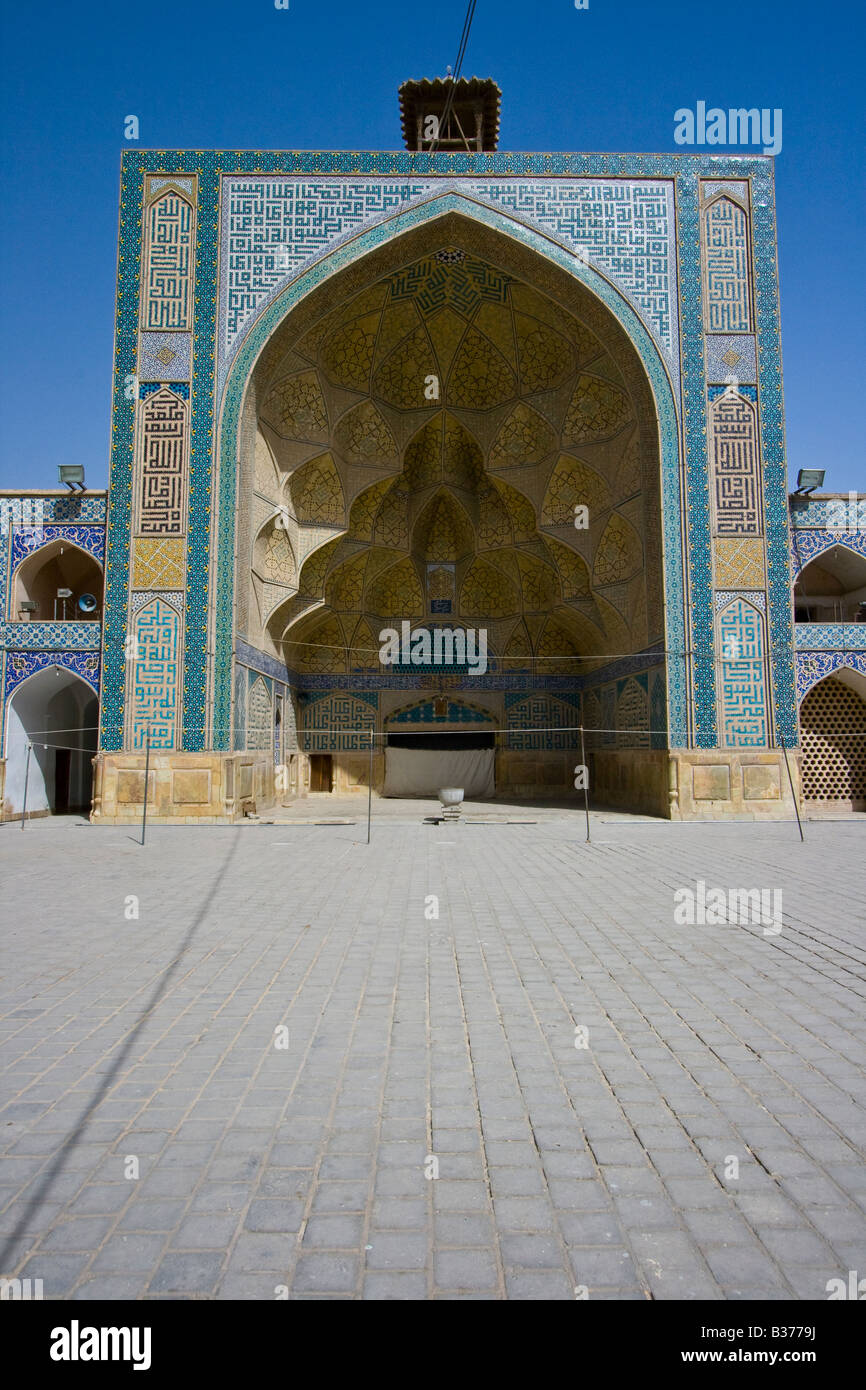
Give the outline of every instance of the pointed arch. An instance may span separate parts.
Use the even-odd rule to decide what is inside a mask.
[[[220,409],[220,583],[231,583],[221,558],[228,555],[233,519],[234,463],[242,393],[256,359],[278,325],[307,295],[368,254],[381,258],[389,243],[412,237],[439,220],[450,242],[451,224],[470,223],[475,233],[499,242],[504,252],[516,243],[537,254],[549,271],[581,282],[619,324],[641,364],[658,421],[662,461],[662,514],[665,519],[665,577],[667,584],[668,648],[679,653],[684,651],[681,546],[677,526],[667,520],[680,514],[680,489],[675,409],[668,371],[646,328],[630,305],[598,269],[581,261],[555,241],[505,213],[475,202],[463,194],[449,191],[394,217],[322,256],[310,269],[280,289],[244,333],[227,373]],[[602,389],[616,428],[616,382],[614,376]],[[672,686],[672,704],[684,701],[686,685],[681,672]],[[403,315],[394,344],[416,330],[407,315]],[[593,358],[588,346],[575,359],[579,370],[592,365]],[[357,459],[357,464],[383,465],[377,450]],[[215,691],[217,727],[222,727],[223,690]],[[374,373],[389,354],[374,354]],[[217,609],[221,623],[231,610],[218,603]],[[672,718],[677,728],[688,727],[685,716]],[[412,246],[407,242],[403,252],[403,264]],[[534,520],[526,540],[537,534]],[[526,499],[529,514],[538,503]],[[452,369],[460,348],[453,346]],[[502,360],[511,368],[508,349]]]
[[[806,804],[816,809],[839,811],[866,811],[866,675],[851,668],[838,668],[814,684],[803,700],[800,708],[802,796]]]
[[[38,608],[32,613],[35,621],[53,621],[62,614],[55,613],[58,588],[71,588],[73,610],[65,615],[78,621],[98,620],[102,605],[104,579],[102,565],[89,549],[65,536],[56,536],[26,554],[13,572],[11,579],[9,616],[12,621],[18,621],[23,603],[38,603]],[[90,613],[77,611],[76,599],[84,592],[91,593],[97,600],[97,609]]]

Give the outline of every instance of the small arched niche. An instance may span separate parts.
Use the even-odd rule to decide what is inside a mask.
[[[103,574],[101,566],[90,554],[64,538],[56,538],[26,557],[16,571],[12,588],[10,619],[14,621],[100,621],[103,598]]]
[[[866,621],[866,558],[845,545],[834,545],[811,560],[802,570],[795,584],[795,618],[797,622],[845,622]]]

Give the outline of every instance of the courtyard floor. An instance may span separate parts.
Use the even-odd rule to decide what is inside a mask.
[[[863,901],[864,829],[859,823],[808,823],[803,846],[793,825],[676,825],[595,814],[589,847],[579,818],[545,813],[536,824],[431,824],[379,815],[367,846],[362,807],[355,825],[152,826],[142,849],[134,829],[91,827],[76,817],[0,827],[2,891],[0,1274],[42,1279],[46,1297],[73,1298],[827,1299],[826,1282],[866,1274],[866,928]],[[780,924],[677,922],[675,892],[706,888],[782,890]]]

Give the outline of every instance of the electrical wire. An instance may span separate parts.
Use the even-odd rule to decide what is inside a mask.
[[[456,93],[456,87],[461,75],[463,62],[476,6],[477,0],[469,0],[456,60],[452,71],[451,84],[439,123],[435,139],[431,142],[430,153],[434,153],[439,145],[440,135],[446,125],[450,115]]]

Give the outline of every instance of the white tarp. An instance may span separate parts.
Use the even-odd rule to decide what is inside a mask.
[[[418,749],[395,747],[386,747],[384,795],[396,797],[436,797],[440,788],[448,787],[463,788],[465,799],[492,797],[495,793],[494,770],[495,749],[454,750]]]

